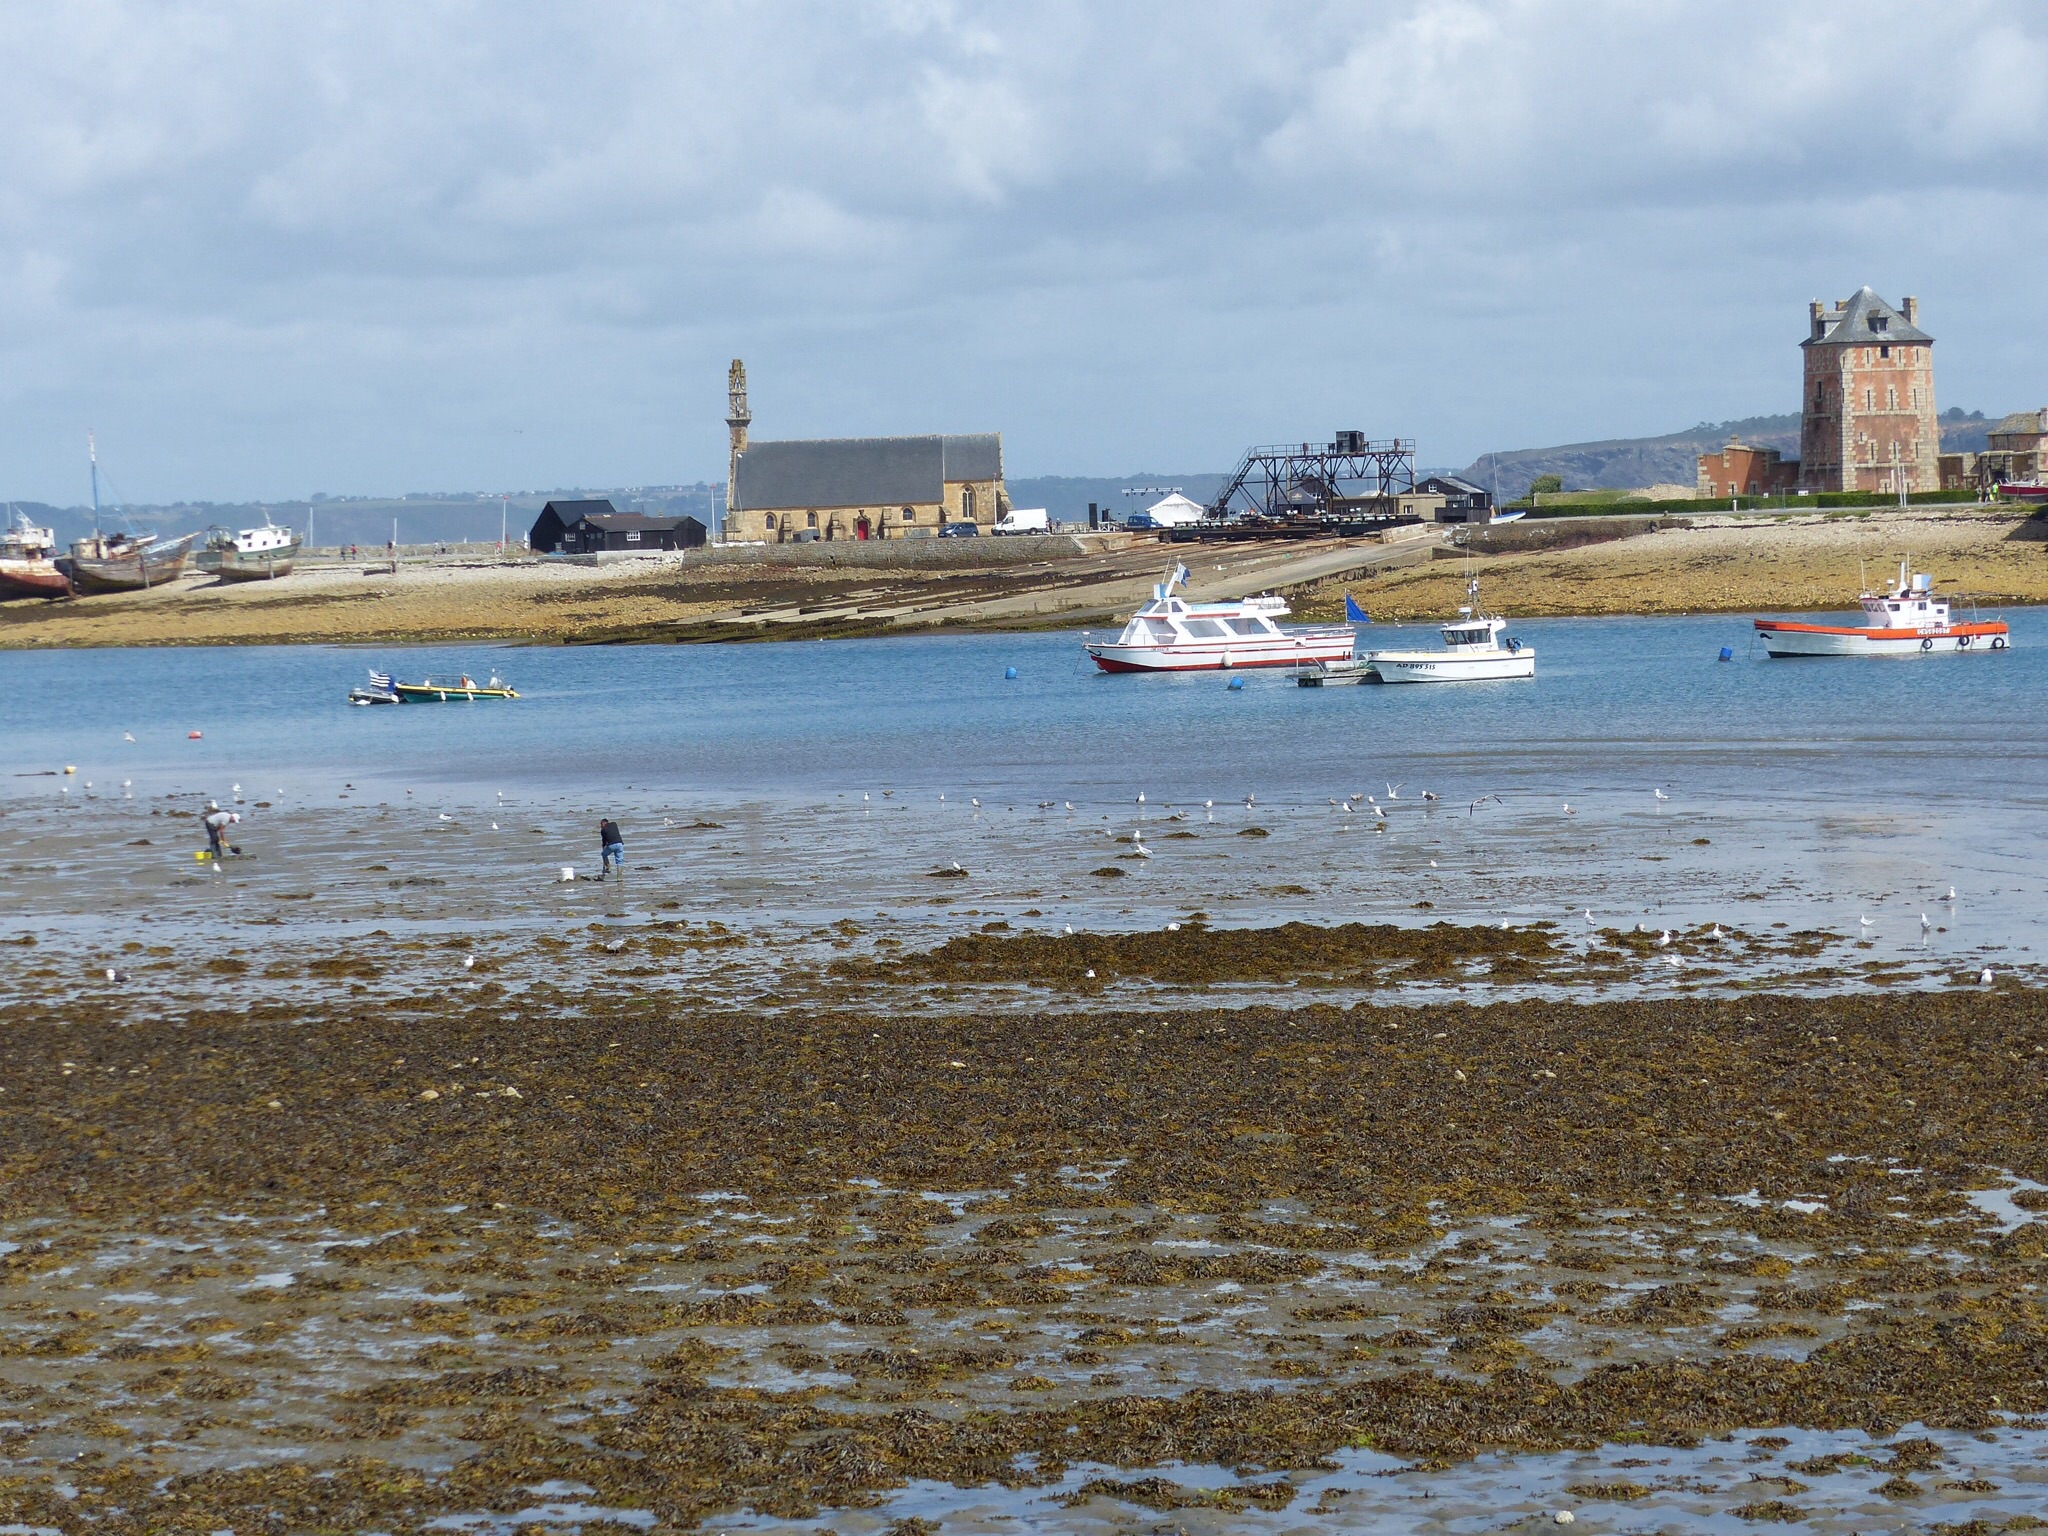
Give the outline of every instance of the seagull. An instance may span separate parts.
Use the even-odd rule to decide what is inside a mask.
[[[1863,927],[1867,928],[1874,925],[1875,920],[1860,914],[1859,917],[1859,924]]]
[[[1672,935],[1669,929],[1661,930],[1657,943],[1660,948],[1669,946],[1672,941]]]
[[[1434,869],[1438,868],[1438,861],[1432,858],[1429,862],[1430,867]]]
[[[1168,932],[1179,932],[1181,925],[1178,921],[1168,922],[1166,926]]]
[[[1247,808],[1253,807],[1255,801],[1255,795],[1249,792],[1244,799],[1244,803]]]
[[[497,824],[494,820],[490,825],[490,829],[493,831],[499,830],[498,822]]]
[[[1067,936],[1073,935],[1074,930],[1071,924],[1063,925],[1063,934]]]
[[[466,954],[463,959],[463,968],[466,970],[473,969],[475,962],[475,956],[472,954]]]
[[[1141,806],[1146,803],[1146,795],[1141,791],[1135,798],[1135,803]]]
[[[1957,891],[1952,885],[1948,890],[1945,899],[1948,903],[1953,903],[1957,901]]]
[[[1213,810],[1214,803],[1213,799],[1204,799],[1203,806],[1205,810]]]
[[[1567,816],[1574,816],[1577,814],[1573,807],[1567,802],[1564,802],[1562,808],[1562,813]]]
[[[1086,977],[1089,979],[1094,979],[1096,975],[1095,971],[1091,968],[1086,971]]]
[[[1070,801],[1064,801],[1064,807],[1066,811],[1071,812],[1074,810],[1074,804]]]
[[[1594,926],[1596,921],[1589,908],[1584,913],[1584,920],[1588,926]]]
[[[1686,963],[1682,954],[1673,954],[1665,958],[1665,963],[1676,969],[1682,969]]]
[[[863,803],[870,803],[871,799],[869,792],[863,791]]]
[[[963,866],[957,860],[950,862],[949,867],[951,871],[962,873],[966,873]]]
[[[104,973],[105,979],[110,983],[124,982],[127,978],[126,974],[113,968],[107,968]],[[1987,981],[1990,974],[1987,970],[1985,974]]]
[[[1666,801],[1670,798],[1661,788],[1653,788],[1653,796],[1658,801]]]
[[[238,782],[231,786],[231,793],[239,797],[241,793],[242,788]]]
[[[1502,931],[1510,931],[1512,926],[1510,919],[1503,918],[1500,927]]]
[[[1721,942],[1725,936],[1717,921],[1712,927],[1707,937],[1712,942]]]
[[[1434,802],[1438,801],[1440,797],[1436,792],[1425,790],[1422,795],[1422,799],[1426,802]]]
[[[943,792],[939,794],[938,799],[940,803],[944,803],[946,798],[945,794]]]
[[[977,797],[970,797],[970,803],[973,808],[980,809],[981,803]]]
[[[624,950],[627,941],[623,938],[618,938],[606,942],[603,946],[606,952],[615,954]]]
[[[1387,785],[1388,793],[1388,797],[1390,801],[1398,799],[1398,791],[1401,786],[1389,783]]]
[[[445,812],[441,812],[438,819],[443,822],[452,822],[455,818]]]
[[[1923,911],[1920,915],[1920,924],[1923,934],[1929,931],[1932,926],[1931,922],[1927,914]]]
[[[1376,804],[1372,804],[1371,808],[1376,819],[1383,823],[1386,819],[1386,814],[1383,808]]]
[[[1985,967],[1978,978],[1981,985],[1989,986],[1993,983],[1994,975],[1991,968]]]
[[[124,742],[132,744],[136,739],[132,733],[124,731],[123,736]]]
[[[1499,802],[1499,795],[1483,795],[1471,802],[1468,807],[1468,818],[1482,805],[1490,801]]]

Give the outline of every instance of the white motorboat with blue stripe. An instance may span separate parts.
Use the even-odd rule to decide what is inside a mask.
[[[1442,650],[1370,650],[1342,670],[1354,674],[1349,680],[1391,683],[1449,682],[1527,678],[1535,676],[1535,649],[1504,633],[1508,621],[1502,617],[1485,615],[1478,604],[1479,583],[1476,578],[1467,582],[1468,604],[1459,609],[1458,618],[1441,626]]]

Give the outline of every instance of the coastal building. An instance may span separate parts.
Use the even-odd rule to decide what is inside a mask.
[[[529,532],[528,547],[533,551],[546,553],[563,551],[567,530],[582,518],[595,514],[612,514],[617,511],[609,499],[565,499],[546,503]]]
[[[1434,512],[1434,520],[1445,523],[1482,523],[1491,521],[1493,508],[1491,494],[1485,489],[1458,476],[1443,475],[1427,477],[1415,486],[1416,494],[1443,498]]]
[[[1798,488],[1808,492],[1865,491],[1888,493],[1934,490],[1939,484],[1939,434],[1936,422],[1930,336],[1918,327],[1917,300],[1909,295],[1897,310],[1867,287],[1831,308],[1816,300],[1809,306],[1809,335],[1804,342],[1804,387]]]
[[[691,516],[657,516],[618,512],[608,499],[552,501],[546,504],[528,536],[529,548],[542,552],[573,553],[672,551],[704,546],[708,537],[704,524]]]
[[[934,537],[948,523],[970,523],[989,530],[1008,509],[1000,432],[838,439],[750,440],[744,364],[735,359],[729,374],[729,471],[724,540],[768,543]]]
[[[1942,488],[1988,491],[2011,482],[2038,483],[2048,479],[2048,408],[2009,414],[1987,431],[1987,446],[1983,452],[1944,454],[1939,458]]]
[[[1705,498],[1781,495],[1799,490],[1801,467],[1800,460],[1784,460],[1779,450],[1751,446],[1732,438],[1720,452],[1698,455],[1696,495]]]

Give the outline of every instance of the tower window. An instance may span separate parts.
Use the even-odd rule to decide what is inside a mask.
[[[818,525],[818,515],[815,511],[807,512],[807,526],[815,529]]]
[[[912,508],[908,507],[901,508],[901,515],[902,521],[907,522],[914,521],[914,512]]]
[[[1868,320],[1869,327],[1873,332],[1882,333],[1886,331],[1888,326],[1888,317],[1873,315]]]
[[[1891,350],[1888,344],[1879,347],[1879,353],[1881,358],[1888,359],[1891,354]]]

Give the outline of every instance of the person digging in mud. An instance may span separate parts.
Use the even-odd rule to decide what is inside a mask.
[[[232,813],[220,809],[217,803],[209,802],[209,810],[203,819],[212,858],[217,864],[229,852],[239,854],[239,848],[225,842],[227,829],[241,820],[239,813]]]
[[[616,865],[622,878],[624,851],[623,838],[619,828],[615,822],[607,818],[600,822],[601,853],[600,880],[604,879]]]

